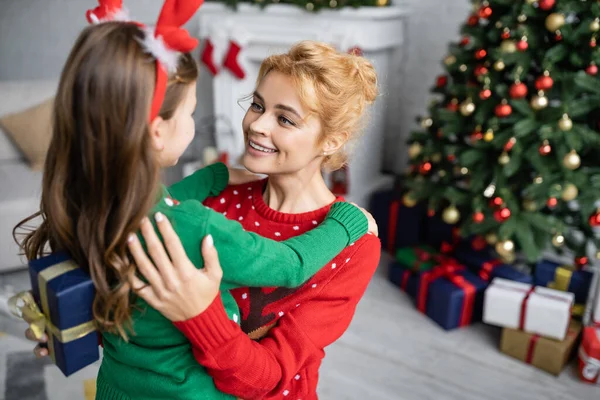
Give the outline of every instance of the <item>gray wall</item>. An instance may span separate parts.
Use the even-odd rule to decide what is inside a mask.
[[[86,26],[85,10],[95,5],[95,1],[89,0],[0,0],[0,80],[57,79],[67,54],[80,30]],[[436,75],[442,72],[440,61],[446,53],[448,42],[457,38],[459,26],[466,19],[470,4],[469,0],[404,0],[411,10],[408,20],[407,45],[401,77],[403,90],[396,94],[400,97],[399,132],[391,134],[397,139],[386,145],[389,153],[385,157],[387,169],[400,170],[406,162],[405,147],[404,143],[414,125],[414,117],[424,112],[429,101],[429,88]],[[162,4],[162,0],[126,0],[126,4],[133,16],[142,22],[153,23]],[[211,103],[212,91],[206,70],[204,70],[199,89],[199,118],[212,113]],[[196,32],[197,23],[194,19],[188,26]]]

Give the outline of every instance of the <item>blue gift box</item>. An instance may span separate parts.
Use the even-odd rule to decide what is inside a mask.
[[[541,286],[550,287],[558,290],[570,292],[574,294],[576,304],[586,304],[591,284],[593,277],[593,272],[581,270],[573,270],[573,267],[546,260],[541,260],[536,265],[534,276],[536,285]]]
[[[379,236],[381,238],[383,248],[393,254],[397,248],[415,246],[423,242],[424,234],[423,225],[425,216],[425,206],[422,204],[418,204],[413,207],[407,207],[403,205],[401,192],[396,189],[387,189],[374,192],[371,196],[369,204],[369,210],[378,224]],[[390,227],[394,229],[390,233]]]
[[[466,298],[465,291],[459,286],[449,280],[445,277],[441,277],[431,282],[428,287],[426,297],[426,315],[428,316],[445,330],[451,330],[463,326],[463,308]],[[484,292],[489,284],[469,271],[463,270],[455,273],[474,289],[473,302],[466,312],[472,314],[466,323],[470,324],[478,322],[482,320]]]
[[[33,297],[44,316],[46,331],[48,335],[48,348],[50,357],[63,373],[68,376],[99,359],[99,340],[93,315],[92,306],[95,295],[95,289],[89,274],[77,267],[66,253],[56,253],[29,262],[29,270],[32,287]]]
[[[528,274],[517,270],[511,266],[493,258],[489,249],[475,250],[465,245],[458,248],[455,254],[455,258],[462,264],[466,265],[471,271],[479,275],[479,277],[488,282],[490,282],[496,277],[529,284],[533,284],[533,278]]]
[[[456,225],[447,224],[441,217],[441,212],[431,217],[426,217],[426,233],[425,242],[434,247],[438,248],[444,243],[455,243],[455,236],[453,231]]]
[[[394,284],[406,292],[411,298],[416,299],[420,282],[420,277],[423,272],[413,272],[397,261],[395,261],[389,264],[388,279]]]

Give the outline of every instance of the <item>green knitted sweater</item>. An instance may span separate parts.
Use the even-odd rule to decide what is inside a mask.
[[[159,211],[167,216],[181,240],[189,258],[198,268],[202,268],[201,241],[208,234],[212,235],[218,251],[223,274],[221,293],[223,304],[231,319],[237,323],[239,310],[229,290],[238,287],[265,287],[274,286],[297,287],[307,280],[346,246],[366,233],[367,221],[362,212],[350,204],[341,202],[333,205],[326,220],[318,227],[300,236],[281,242],[277,242],[244,230],[238,222],[228,220],[222,215],[202,205],[204,198],[217,194],[226,187],[228,179],[227,168],[222,164],[216,164],[205,168],[167,189],[163,189],[162,197],[151,211],[151,215]],[[104,354],[97,381],[97,399],[104,400],[155,399],[234,399],[216,389],[212,379],[193,356],[189,341],[171,322],[139,298],[133,312],[133,331],[127,343],[115,334],[103,333]]]

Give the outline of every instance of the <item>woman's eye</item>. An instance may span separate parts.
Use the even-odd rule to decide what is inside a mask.
[[[251,108],[255,111],[260,111],[258,112],[262,111],[262,106],[259,104],[255,102],[252,102],[251,104]]]
[[[288,125],[295,126],[295,124],[291,121],[285,117],[284,116],[280,116],[279,119],[281,123]]]

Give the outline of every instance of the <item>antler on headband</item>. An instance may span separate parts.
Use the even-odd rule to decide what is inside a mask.
[[[129,17],[127,11],[123,9],[122,0],[98,0],[99,6],[92,10],[88,10],[86,13],[86,18],[90,24],[96,24],[98,23],[116,20],[124,21],[128,21]]]
[[[204,0],[165,0],[154,31],[140,23],[134,22],[144,28],[146,34],[141,43],[145,50],[155,57],[157,70],[156,83],[150,116],[150,121],[154,120],[158,114],[162,105],[166,91],[168,78],[168,73],[176,71],[180,54],[192,51],[198,44],[198,40],[190,36],[189,32],[182,27],[192,17],[202,4]],[[122,7],[122,0],[98,0],[99,6],[92,10],[88,10],[86,17],[90,23],[96,23],[114,20],[122,20],[129,21]]]
[[[143,43],[148,52],[154,55],[157,61],[157,74],[155,90],[151,110],[150,120],[152,121],[159,113],[166,92],[168,76],[168,72],[174,72],[177,68],[177,64],[180,53],[185,52],[189,52],[195,48],[198,44],[198,40],[190,36],[187,30],[182,27],[195,13],[203,3],[204,0],[165,0],[155,28],[154,35],[148,32]]]

